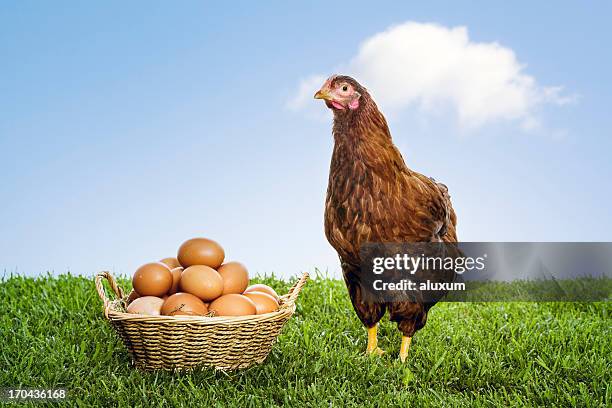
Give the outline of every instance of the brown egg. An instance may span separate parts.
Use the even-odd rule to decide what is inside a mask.
[[[143,264],[134,274],[132,282],[134,290],[141,296],[162,296],[168,292],[172,286],[173,280],[171,271],[165,264],[158,262]]]
[[[254,315],[257,311],[255,303],[246,296],[238,294],[228,294],[220,297],[212,302],[209,307],[209,311],[213,311],[215,316],[235,316]]]
[[[248,285],[249,281],[248,271],[244,265],[238,262],[227,262],[219,267],[218,272],[223,279],[224,286],[223,295],[232,293],[241,294],[244,292]]]
[[[244,295],[253,301],[256,307],[257,314],[262,314],[277,311],[279,306],[278,302],[270,294],[261,292],[252,291],[244,293]]]
[[[168,292],[170,295],[178,292],[179,288],[179,284],[183,270],[183,268],[179,266],[180,267],[173,268],[171,271],[173,278],[173,283],[169,291]]]
[[[161,308],[161,315],[177,316],[179,315],[198,316],[207,315],[208,309],[204,302],[194,295],[188,293],[178,292],[168,297]]]
[[[279,302],[279,297],[275,290],[269,286],[264,284],[256,284],[249,286],[244,292],[244,293],[256,291],[266,293],[270,295],[278,302]]]
[[[210,301],[215,299],[221,295],[223,291],[223,281],[218,272],[208,266],[200,265],[194,265],[185,269],[182,273],[179,285],[182,291],[192,294],[204,301]]]
[[[136,299],[140,297],[140,296],[136,291],[132,289],[132,290],[129,294],[126,300],[126,302],[128,305],[134,301]]]
[[[152,296],[144,296],[136,299],[127,307],[127,312],[132,314],[153,315],[160,315],[161,308],[164,302],[164,300],[158,297]]]
[[[180,247],[178,251],[178,260],[181,265],[186,268],[193,265],[206,265],[216,270],[223,262],[225,255],[223,248],[215,241],[205,238],[194,238],[184,242]]]
[[[169,267],[171,269],[173,269],[181,266],[177,258],[171,257],[166,257],[168,258],[161,259],[159,262],[163,263]]]

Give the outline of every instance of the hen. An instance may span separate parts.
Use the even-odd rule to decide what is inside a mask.
[[[387,302],[368,300],[359,285],[361,270],[360,247],[366,243],[375,242],[403,243],[410,242],[457,242],[456,229],[456,218],[446,186],[407,167],[399,151],[394,144],[385,118],[366,89],[351,77],[335,75],[328,79],[314,97],[323,100],[333,112],[333,131],[334,143],[325,208],[325,232],[328,240],[338,253],[340,259],[344,277],[355,312],[368,330],[367,353],[382,354],[377,342],[377,325],[387,310],[403,335],[400,349],[400,359],[405,362],[413,334],[425,325],[428,311],[432,303],[403,301]]]

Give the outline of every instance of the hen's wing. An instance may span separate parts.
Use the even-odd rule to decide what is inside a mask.
[[[407,242],[433,242],[437,241],[456,242],[456,216],[451,203],[447,188],[444,184],[438,183],[433,179],[416,172],[408,170],[403,178],[404,184],[403,194],[404,200],[404,210],[398,218],[403,225],[402,231],[407,231],[394,242],[400,241]]]

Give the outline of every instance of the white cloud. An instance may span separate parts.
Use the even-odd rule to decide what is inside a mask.
[[[360,46],[357,55],[349,61],[338,65],[338,72],[351,74],[368,89],[385,113],[397,111],[414,105],[426,112],[449,108],[455,112],[460,125],[465,128],[476,128],[487,123],[503,120],[517,120],[523,129],[538,127],[537,108],[544,104],[563,105],[574,101],[575,97],[563,95],[561,87],[541,87],[532,76],[525,73],[525,65],[520,63],[512,50],[497,43],[486,43],[470,41],[466,27],[449,28],[435,24],[408,22],[390,28],[367,39]],[[325,79],[326,75],[314,75],[301,81],[296,96],[288,102],[288,107],[295,110],[302,109],[313,103],[312,96]]]

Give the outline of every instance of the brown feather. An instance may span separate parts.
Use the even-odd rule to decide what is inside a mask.
[[[456,218],[446,186],[407,167],[401,154],[393,143],[386,120],[365,88],[349,77],[342,76],[335,79],[350,82],[361,94],[361,104],[357,110],[335,111],[333,127],[334,143],[325,208],[325,232],[328,240],[339,254],[344,276],[355,311],[365,325],[371,327],[379,321],[387,310],[404,335],[411,336],[425,324],[430,304],[406,302],[380,303],[367,303],[359,288],[360,276],[360,247],[369,242],[429,242],[434,241],[457,242],[456,227]]]

